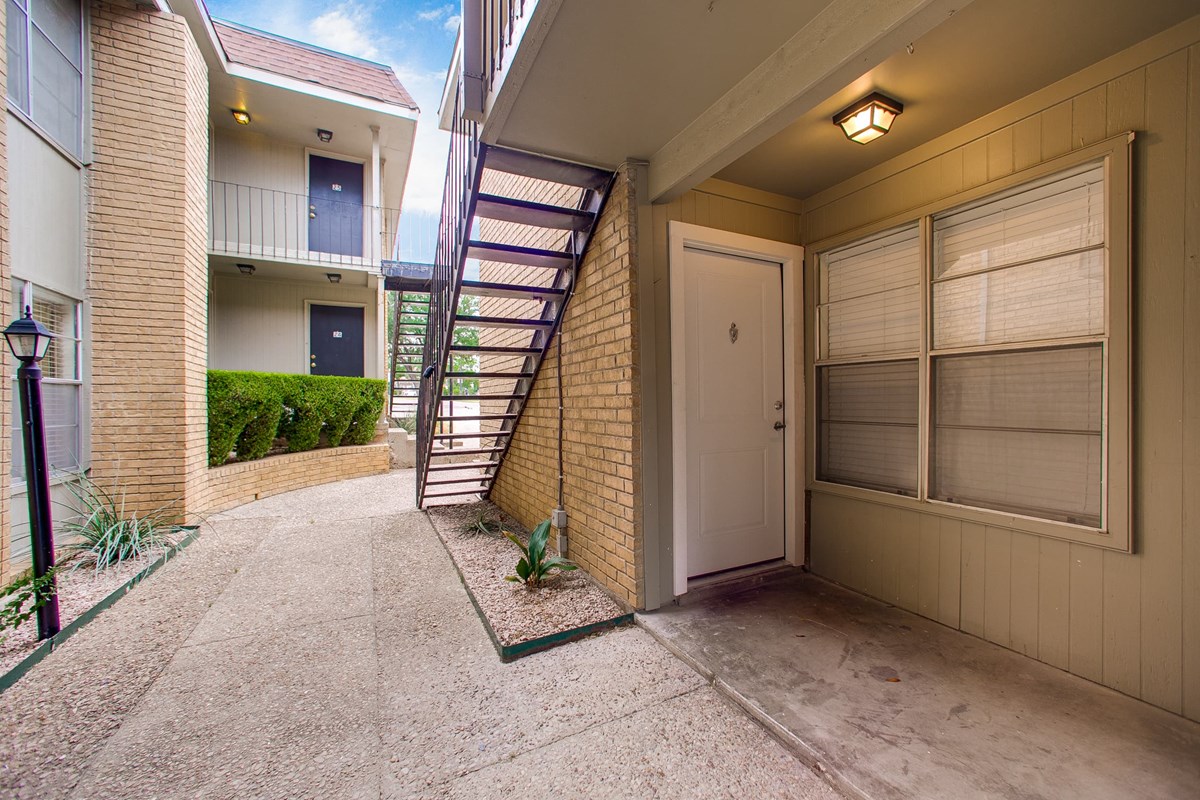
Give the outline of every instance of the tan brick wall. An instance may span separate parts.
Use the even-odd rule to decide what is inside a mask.
[[[92,314],[92,468],[94,480],[124,486],[128,504],[143,510],[169,504],[184,514],[199,501],[204,486],[206,319],[205,181],[207,154],[207,85],[203,61],[182,18],[138,10],[130,2],[93,2],[91,8],[93,160],[90,171],[89,246],[89,296]]]
[[[561,331],[563,349],[565,506],[569,517],[569,557],[609,589],[634,607],[644,606],[645,590],[640,491],[640,412],[637,382],[636,205],[631,180],[621,171],[584,261]],[[552,347],[531,395],[492,494],[493,501],[528,527],[545,519],[557,503],[557,364]],[[556,185],[517,180],[495,187],[543,202],[563,203],[571,195]],[[486,263],[481,266],[481,279],[536,284],[546,283],[549,273]],[[503,301],[485,301],[483,314],[505,313],[514,306]],[[511,333],[484,329],[481,339],[487,342],[511,341]],[[490,225],[484,234],[501,235],[506,231]],[[546,246],[546,241],[526,240],[528,244]]]
[[[283,455],[242,463],[237,463],[209,469],[206,476],[208,489],[205,511],[215,513],[276,494],[335,481],[386,473],[389,469],[390,447],[385,443],[329,448]]]
[[[12,384],[10,377],[15,374],[16,364],[7,347],[0,344],[0,363],[3,367],[3,377],[0,381],[0,584],[6,584],[11,576],[9,547],[11,448],[10,421],[12,401],[10,396]],[[11,271],[8,226],[7,114],[0,114],[0,287],[10,287]],[[0,45],[0,86],[7,86],[7,48]],[[5,38],[7,3],[0,10],[0,42]],[[8,309],[8,303],[2,303],[0,308]],[[7,325],[8,320],[6,316],[2,323]]]

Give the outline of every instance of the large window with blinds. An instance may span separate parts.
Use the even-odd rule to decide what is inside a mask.
[[[947,208],[933,209],[907,224],[829,248],[816,256],[815,351],[815,478],[819,481],[962,507],[967,512],[998,512],[1054,530],[1056,524],[1095,534],[1120,533],[1113,544],[1128,548],[1128,160],[1122,141],[1111,145],[1111,154],[1042,173]]]
[[[45,133],[73,156],[82,158],[84,95],[84,17],[81,3],[77,0],[6,0],[7,95],[11,105],[28,117]]]

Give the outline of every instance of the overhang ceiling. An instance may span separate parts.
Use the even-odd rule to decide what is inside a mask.
[[[802,199],[1012,102],[1197,14],[1196,0],[973,0],[935,29],[914,41],[912,55],[902,48],[841,91],[819,101],[790,126],[717,173],[718,178]],[[609,167],[630,157],[648,159],[829,4],[826,0],[606,0],[602,2],[564,1],[495,141],[502,144]],[[864,147],[848,141],[831,122],[832,114],[875,89],[905,102],[905,111],[888,135]]]
[[[1008,104],[1176,24],[1200,11],[1195,0],[1156,0],[1147,3],[1118,0],[976,0],[914,43],[912,55],[902,50],[719,173],[721,179],[799,198],[807,197]],[[904,112],[887,135],[865,146],[849,142],[831,120],[833,114],[872,91],[881,91],[905,103]]]
[[[568,0],[564,1],[499,137],[502,144],[613,167],[629,157],[647,158],[829,4],[825,0]]]
[[[371,125],[380,125],[381,157],[386,160],[382,185],[385,206],[395,208],[403,193],[415,132],[415,120],[401,118],[266,84],[217,72],[210,74],[210,118],[215,128],[253,131],[272,140],[291,143],[339,154],[370,160],[372,144]],[[230,111],[235,108],[248,110],[252,119],[250,126],[238,126]],[[330,144],[321,143],[315,134],[318,128],[333,131],[334,137]]]

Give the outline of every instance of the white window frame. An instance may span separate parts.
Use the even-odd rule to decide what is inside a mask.
[[[809,491],[850,498],[1126,552],[1133,552],[1132,520],[1131,287],[1131,152],[1134,133],[1128,132],[890,218],[814,243],[809,247],[807,372],[808,382],[808,425],[807,470]],[[936,215],[1089,163],[1103,163],[1105,171],[1105,335],[1103,339],[1104,373],[1102,430],[1104,451],[1101,524],[1095,527],[935,500],[929,497],[932,414],[931,390],[933,357],[948,352],[932,350],[932,218]],[[815,306],[820,254],[915,221],[921,226],[922,308],[919,390],[918,490],[915,498],[878,490],[817,480],[818,406],[816,369],[835,360],[823,361],[818,346],[820,331]],[[1022,343],[1020,349],[1036,349],[1045,342]],[[1070,340],[1052,340],[1053,347],[1063,346]],[[986,352],[987,347],[971,348],[971,352]]]
[[[53,481],[87,472],[87,464],[84,398],[83,341],[83,302],[35,284],[28,280],[17,278],[16,282],[20,290],[20,308],[16,310],[23,316],[25,307],[32,307],[34,297],[39,290],[48,292],[70,303],[73,310],[73,335],[69,337],[56,336],[57,340],[69,339],[74,345],[73,378],[56,378],[43,376],[41,383],[51,385],[72,385],[78,387],[76,395],[76,410],[77,430],[75,467],[67,470],[56,470],[51,477]],[[23,490],[27,482],[25,478],[17,478],[14,473],[11,477],[14,490]],[[13,380],[13,405],[19,409],[19,388],[16,384],[16,376],[14,371]],[[13,423],[19,425],[19,417]]]

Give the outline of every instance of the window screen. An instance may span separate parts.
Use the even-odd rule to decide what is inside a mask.
[[[820,397],[818,423],[818,479],[911,495],[917,494],[919,362],[921,323],[921,284],[919,230],[914,224],[823,254],[820,261],[818,314],[821,328],[821,359],[817,368]]]

